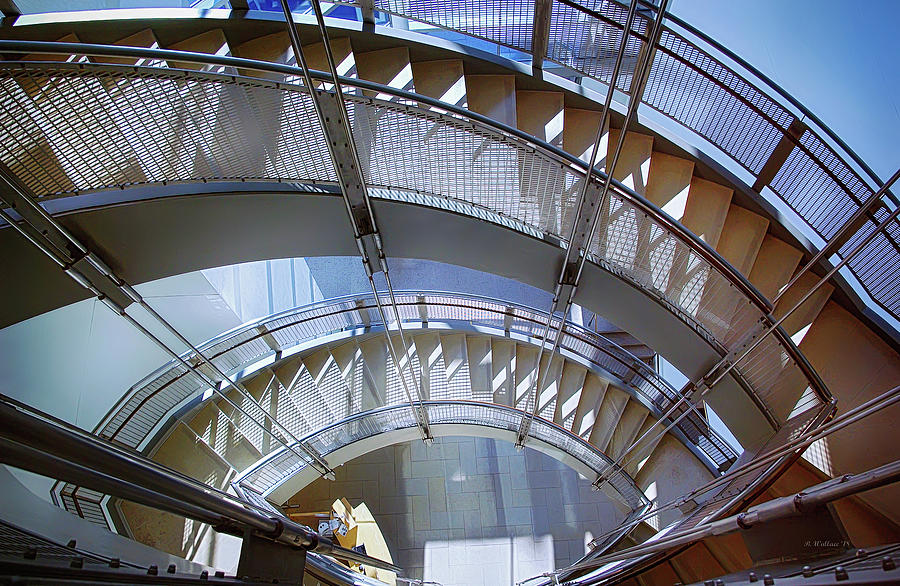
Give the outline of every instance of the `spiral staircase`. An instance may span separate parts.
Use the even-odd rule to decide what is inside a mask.
[[[416,436],[415,399],[405,394],[403,376],[411,376],[434,430],[469,422],[469,432],[514,440],[522,414],[535,414],[530,442],[597,480],[635,524],[598,547],[594,556],[651,540],[668,524],[687,527],[850,470],[850,466],[884,461],[886,418],[829,441],[830,459],[818,469],[786,457],[764,475],[739,475],[716,493],[642,520],[648,486],[677,467],[693,470],[671,494],[685,494],[833,416],[832,394],[853,407],[900,374],[895,329],[870,310],[841,275],[817,289],[777,327],[777,321],[820,280],[814,271],[797,273],[817,248],[760,194],[763,185],[787,200],[820,235],[832,236],[855,208],[793,197],[789,183],[830,192],[786,142],[792,135],[808,155],[830,160],[801,127],[740,87],[730,89],[760,117],[777,119],[787,139],[760,132],[773,148],[754,150],[752,123],[730,117],[691,128],[755,176],[755,185],[647,118],[629,126],[617,155],[625,109],[614,110],[591,162],[604,100],[592,86],[551,74],[563,67],[602,82],[612,61],[561,53],[563,23],[550,24],[546,71],[432,37],[331,19],[331,49],[351,107],[353,130],[389,255],[428,258],[504,274],[552,292],[560,253],[574,229],[576,199],[590,166],[618,159],[577,302],[623,328],[604,335],[569,322],[559,354],[550,353],[541,332],[547,314],[495,300],[473,302],[451,294],[439,303],[423,292],[400,295],[403,336],[376,315],[371,298],[337,302],[346,320],[301,331],[324,306],[271,317],[202,346],[203,353],[247,393],[231,388],[194,354],[192,365],[217,384],[214,394],[202,378],[175,360],[128,390],[94,431],[186,475],[264,506],[281,504],[313,480],[365,451]],[[282,21],[266,13],[160,16],[138,11],[114,20],[18,17],[2,29],[0,76],[0,160],[24,192],[32,194],[71,231],[114,260],[113,267],[130,283],[256,258],[356,253],[347,226],[326,151]],[[670,553],[604,568],[594,579],[648,584],[703,581],[755,565],[738,535],[709,538]],[[55,493],[64,508],[175,555],[183,555],[185,520],[62,482]],[[22,290],[1,309],[5,326],[86,297],[12,229],[0,230],[8,275]],[[721,358],[743,359],[705,398],[747,450],[740,460],[697,412],[667,413],[690,388],[674,389],[647,366],[656,351],[696,382]],[[841,503],[837,513],[856,544],[898,541],[896,500],[884,495]],[[879,247],[851,265],[875,305],[896,316],[896,270]],[[375,7],[517,48],[524,33],[452,26],[424,8],[379,5]],[[613,3],[578,8],[557,1],[555,19],[574,11],[596,19],[614,52],[626,8]],[[310,19],[298,19],[309,68],[327,72],[326,52]],[[625,57],[632,69],[643,54],[650,24],[639,20]],[[663,72],[649,81],[645,102],[670,115],[661,98]],[[221,228],[238,221],[268,237],[257,241]],[[843,169],[815,172],[862,189]],[[666,435],[647,434],[659,419],[674,422]],[[699,87],[692,91],[717,104],[727,97]],[[665,59],[678,53],[671,32],[660,53]],[[869,221],[884,219],[892,203],[873,208]],[[332,91],[328,75],[315,75],[317,90]],[[628,93],[631,70],[616,82]],[[843,251],[862,238],[858,233],[838,247]],[[750,347],[768,327],[767,343]],[[850,350],[855,360],[834,360]]]

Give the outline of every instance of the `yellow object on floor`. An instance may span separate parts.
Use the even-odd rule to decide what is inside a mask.
[[[345,548],[353,548],[361,545],[365,546],[366,555],[392,563],[393,561],[385,540],[374,518],[364,502],[353,508],[346,499],[342,498],[332,503],[332,509],[334,516],[342,521],[347,528],[347,532],[343,536],[338,532],[334,533],[338,543]],[[372,577],[392,585],[396,585],[396,574],[386,570],[366,567],[363,571],[367,576]]]

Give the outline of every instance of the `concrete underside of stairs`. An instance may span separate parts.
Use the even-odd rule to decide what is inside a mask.
[[[115,258],[114,268],[128,283],[138,283],[200,269],[264,259],[316,256],[351,256],[357,253],[343,204],[339,197],[306,194],[244,193],[214,194],[207,196],[170,197],[105,207],[68,214],[60,218],[66,228],[87,241],[106,258]],[[386,201],[373,202],[385,239],[385,250],[389,256],[433,260],[509,277],[546,291],[554,290],[563,251],[556,245],[484,221],[423,206]],[[647,295],[598,266],[587,263],[575,302],[601,315],[663,355],[691,380],[705,374],[721,356],[687,324]],[[26,241],[9,231],[0,231],[0,248],[10,251],[8,267],[11,279],[19,284],[20,294],[4,310],[18,319],[84,298],[84,292]],[[767,421],[736,381],[727,377],[707,399],[745,447],[755,445],[772,433]],[[299,230],[297,218],[304,219]]]
[[[345,497],[354,505],[365,501],[382,529],[395,561],[405,568],[409,577],[435,581],[445,586],[506,585],[574,562],[585,554],[585,542],[614,527],[626,516],[621,506],[601,492],[591,490],[590,481],[545,454],[529,449],[517,452],[511,443],[483,438],[443,437],[428,448],[419,440],[384,448],[355,459],[336,470],[336,481],[318,480],[289,499],[291,504],[303,504],[309,511],[327,511],[335,499]]]

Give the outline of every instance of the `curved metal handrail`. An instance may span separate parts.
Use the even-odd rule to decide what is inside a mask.
[[[356,442],[393,431],[414,428],[417,424],[407,404],[384,407],[356,414],[300,438],[299,442],[311,447],[324,457]],[[579,461],[597,475],[612,469],[610,484],[633,511],[645,509],[650,502],[629,474],[605,454],[580,437],[549,421],[535,419],[536,428],[528,432],[530,437],[564,452]],[[471,401],[441,401],[423,401],[431,426],[466,424],[503,430],[515,433],[523,411],[509,406]],[[232,485],[249,487],[265,496],[270,493],[310,464],[309,460],[302,460],[293,452],[283,447],[265,456],[232,481]]]
[[[372,296],[368,294],[344,296],[286,311],[239,326],[197,347],[226,373],[236,373],[241,379],[251,374],[246,369],[276,355],[290,354],[301,347],[308,349],[310,342],[340,331],[354,331],[380,323]],[[123,395],[95,430],[98,435],[141,449],[158,426],[173,409],[204,391],[206,385],[178,361],[173,360],[144,378]],[[432,323],[471,323],[494,328],[501,334],[506,331],[532,339],[538,338],[548,317],[546,312],[523,305],[470,294],[422,291],[398,291],[396,297],[401,319],[410,322],[422,321],[423,316]],[[655,372],[625,349],[597,333],[567,321],[561,345],[562,353],[607,376],[616,379],[659,416],[680,398],[680,394]],[[729,465],[737,456],[697,414],[690,414],[680,421],[677,429],[719,468]],[[191,361],[194,355],[188,351],[182,357]],[[272,339],[278,342],[277,348],[271,347]]]
[[[690,283],[691,295],[677,293],[675,299],[668,299],[657,283],[651,282],[649,287],[629,273],[628,263],[639,260],[624,258],[625,267],[612,267],[613,271],[669,306],[685,321],[726,351],[721,338],[736,329],[743,329],[767,316],[770,306],[755,289],[711,248],[639,195],[617,183],[616,195],[620,213],[627,206],[632,222],[647,222],[673,236],[671,246],[686,246],[684,254],[696,255],[710,267]],[[582,180],[587,169],[583,162],[515,129],[504,126],[450,105],[369,82],[344,78],[347,86],[381,91],[417,105],[424,104],[449,112],[440,114],[407,105],[350,96],[355,103],[369,108],[376,117],[388,113],[414,120],[424,120],[458,130],[462,118],[486,140],[497,132],[498,145],[511,148],[527,148],[548,157],[542,164],[552,161],[563,165],[557,179],[541,185],[543,190],[567,177],[566,182]],[[142,75],[141,80],[164,76],[200,82],[229,83],[304,93],[305,89],[293,85],[237,76],[168,69],[149,67],[105,66],[84,64],[38,64],[21,62],[2,64],[2,70],[40,71],[75,76],[97,74],[98,78],[127,79],[129,75]],[[62,52],[133,56],[141,55],[147,59],[192,61],[244,69],[254,69],[284,75],[297,74],[296,68],[241,59],[170,51],[72,44],[16,41],[12,42],[0,41],[0,50],[27,52]],[[791,366],[805,371],[807,367],[792,342],[782,334],[774,351],[787,356]],[[714,316],[704,322],[695,315],[703,299],[713,303],[714,295],[726,296],[724,307],[716,296],[719,305],[714,311],[728,311],[728,316]],[[772,382],[768,373],[759,380],[746,380],[745,385],[755,397]],[[808,372],[802,373],[823,403],[830,397],[823,384]],[[749,313],[732,299],[726,287],[732,287],[760,313]],[[667,279],[667,267],[649,266],[641,270],[652,272],[651,280]],[[775,428],[778,421],[769,411],[762,396],[757,401]],[[609,225],[609,237],[628,237],[628,231],[617,233],[625,228]],[[679,305],[678,295],[691,298],[692,310]],[[721,328],[722,323],[730,324],[716,335],[709,331],[710,326]],[[592,251],[595,255],[603,248],[603,242],[595,242]],[[557,221],[566,221],[565,213],[561,211]],[[324,80],[328,77],[319,72],[317,79]],[[602,267],[604,258],[594,258]],[[525,143],[509,143],[512,138]],[[737,369],[744,379],[749,378]],[[602,176],[595,172],[594,179]],[[640,259],[652,263],[653,259]]]
[[[0,39],[0,52],[39,54],[54,54],[65,53],[90,56],[125,57],[166,60],[227,67],[293,76],[299,75],[300,71],[297,67],[242,58],[172,50],[114,46],[94,44],[33,41],[13,41]],[[585,174],[589,166],[582,160],[558,147],[545,142],[521,130],[476,112],[433,98],[359,78],[339,76],[341,84],[353,88],[387,94],[400,99],[437,108],[480,123],[514,137],[534,148],[541,150]],[[762,310],[772,311],[771,302],[742,274],[733,267],[712,247],[644,197],[616,179],[611,179],[611,185],[639,207],[644,212],[686,241],[708,262],[725,275]],[[332,78],[328,72],[310,70],[311,77],[318,81],[327,81]],[[606,172],[596,168],[592,170],[599,183],[606,179]],[[120,66],[128,70],[157,69],[143,66],[138,67]],[[203,72],[185,71],[186,73],[203,75]]]
[[[795,213],[798,221],[827,242],[841,224],[885,183],[826,123],[767,76],[717,41],[669,12],[665,21],[678,27],[664,26],[654,67],[642,103],[709,142],[753,177],[753,190],[759,192],[767,185],[779,200]],[[574,57],[582,44],[602,53],[609,46],[597,47],[612,31],[620,35],[627,10],[622,1],[551,0],[549,12],[550,46],[545,59],[609,87],[610,70],[596,54]],[[393,0],[378,0],[375,9],[529,54],[532,49],[533,4],[514,4],[477,13],[463,1],[455,9],[453,18],[426,3],[413,5]],[[900,243],[897,223],[895,233],[867,246],[869,254],[850,262],[848,268],[873,303],[900,321],[900,296],[891,296],[890,282],[900,274],[896,264]],[[632,28],[632,58],[646,47],[649,16],[638,13]],[[783,140],[791,149],[785,161],[776,163],[770,176],[765,168]],[[618,89],[629,91],[632,72],[624,71],[614,83]],[[640,0],[643,12],[654,14],[659,8],[645,0]],[[703,83],[715,88],[700,90],[702,101],[690,94]],[[880,213],[877,209],[866,215],[870,225],[874,226]],[[893,261],[895,265],[886,277],[878,269]],[[895,207],[900,201],[890,190],[885,196]],[[335,0],[337,4],[360,6],[358,0]],[[735,126],[749,140],[734,141]],[[681,93],[682,102],[671,98],[669,93]],[[811,195],[821,195],[824,201],[817,203]],[[737,105],[725,104],[725,94]],[[720,109],[706,107],[714,100]],[[653,84],[662,78],[659,88]]]

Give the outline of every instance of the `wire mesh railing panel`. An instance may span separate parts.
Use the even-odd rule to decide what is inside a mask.
[[[417,427],[417,420],[408,405],[383,408],[350,418],[319,431],[301,441],[324,456],[353,443],[388,432]],[[523,412],[507,407],[487,404],[458,402],[425,402],[425,406],[431,425],[452,424],[466,424],[492,427],[514,433],[518,430]],[[546,421],[536,419],[529,435],[576,458],[599,475],[614,465],[611,460],[585,441]],[[236,482],[266,495],[306,465],[286,450],[260,463]],[[630,477],[621,468],[615,467],[616,472],[610,476],[610,483],[621,496],[624,502],[634,509],[646,506],[646,498]]]
[[[364,177],[369,185],[391,187],[432,194],[473,204],[516,219],[561,238],[569,233],[571,227],[563,223],[573,202],[563,198],[563,193],[571,189],[580,177],[573,169],[551,156],[466,121],[423,109],[347,96]]]
[[[87,567],[94,565],[108,566],[110,559],[72,547],[64,546],[4,520],[0,520],[0,557],[10,560],[34,559],[69,563],[73,557],[81,558]],[[131,565],[125,561],[124,565]]]
[[[273,173],[278,180],[330,181],[330,167],[308,95],[299,88],[243,78],[174,70],[64,64],[10,64],[0,66],[0,85],[18,106],[55,122],[42,137],[48,153],[63,162],[75,190],[123,187],[95,170],[92,157],[101,156],[108,166],[136,159],[148,181],[202,181],[233,178],[254,179]],[[574,199],[571,195],[583,176],[562,158],[511,135],[470,120],[424,108],[348,95],[352,121],[366,180],[372,185],[430,194],[492,211],[559,238],[570,232]],[[616,273],[662,301],[682,319],[719,346],[758,319],[758,310],[751,304],[731,303],[737,292],[730,277],[693,250],[696,244],[657,220],[650,221],[647,211],[618,193],[609,199],[609,207],[592,253]],[[103,152],[92,151],[88,142],[78,143],[78,128],[55,112],[81,101],[83,92],[106,92],[97,105],[133,125],[140,124],[141,133],[119,133],[120,140],[103,141]],[[37,73],[54,83],[54,91],[34,98],[22,87],[22,75],[32,84]],[[26,183],[38,188],[41,179],[36,170],[45,167],[34,158],[19,170]],[[185,172],[172,178],[154,174],[153,166],[181,159]],[[278,130],[264,136],[223,130],[250,124],[262,129],[275,124]],[[0,131],[12,138],[18,117],[10,117]],[[8,161],[15,149],[11,140],[5,155],[0,146],[0,160]],[[260,339],[253,350],[261,356],[268,350]],[[162,144],[152,143],[167,135],[178,139]],[[167,102],[178,99],[177,116]],[[215,356],[225,366],[234,366],[224,356]],[[281,344],[278,331],[271,336]],[[116,91],[127,97],[115,99]]]
[[[723,301],[735,298],[737,292],[731,280],[694,251],[690,246],[659,223],[616,194],[611,194],[604,205],[594,241],[591,243],[590,252],[616,274],[642,289],[651,291],[702,329],[710,340],[719,343],[743,334],[761,317],[761,310],[751,303],[731,305]]]
[[[80,69],[42,64],[20,65],[7,63],[0,70],[0,161],[8,165],[26,185],[40,197],[55,196],[81,191],[147,183],[262,178],[322,181],[334,181],[333,168],[308,94],[248,80],[233,84],[195,72],[145,68],[137,71],[111,67]],[[34,79],[45,80],[38,95],[30,95],[26,88],[38,83]]]
[[[616,58],[621,42],[628,9],[620,4],[606,0],[585,0],[578,3],[582,6],[603,15],[605,20],[600,19],[567,3],[555,0],[552,5],[547,59],[610,85]],[[632,78],[645,43],[632,34],[627,42],[616,88],[626,92],[631,92]],[[646,37],[648,25],[647,19],[637,14],[632,25],[632,32]]]
[[[713,143],[755,175],[759,173],[794,118],[789,112],[722,63],[679,34],[664,29],[644,95],[644,103],[672,118]]]
[[[534,2],[530,0],[511,0],[504,2],[497,2],[490,0],[475,0],[463,3],[447,0],[374,0],[375,9],[450,30],[462,32],[467,35],[526,52],[530,52],[533,24]]]
[[[868,285],[868,291],[874,300],[885,309],[895,315],[900,315],[900,240],[900,221],[895,220],[887,224],[881,232],[874,236],[870,242],[861,248],[848,264],[849,268],[858,279]],[[885,207],[878,207],[872,214],[871,219],[841,247],[839,254],[844,258],[875,231],[875,227],[886,220],[891,212]]]
[[[710,520],[728,514],[724,508],[730,501],[747,494],[748,490],[764,481],[777,471],[781,464],[793,456],[789,454],[771,464],[736,476],[710,497],[699,507],[677,525],[677,531],[693,528],[706,520]],[[816,410],[809,410],[790,419],[760,447],[752,452],[745,452],[735,464],[736,467],[752,462],[757,456],[765,454],[778,448],[821,423],[824,415],[834,407],[820,404]]]

